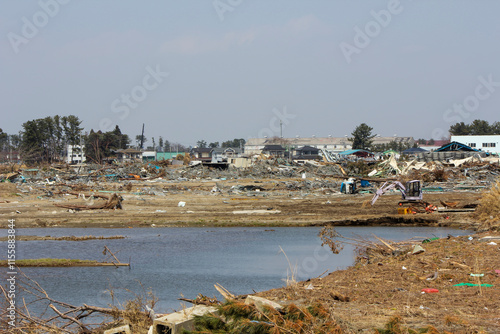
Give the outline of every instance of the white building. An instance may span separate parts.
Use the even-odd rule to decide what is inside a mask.
[[[67,148],[67,163],[81,163],[85,160],[84,145],[68,145]]]
[[[260,154],[263,148],[267,145],[280,145],[285,148],[292,149],[297,149],[306,146],[308,146],[333,152],[342,152],[352,148],[352,142],[346,137],[308,137],[304,138],[300,137],[290,138],[280,138],[275,137],[271,138],[251,138],[246,141],[245,146],[245,155]]]
[[[270,138],[249,138],[245,144],[245,155],[260,154],[265,145],[280,145],[285,148],[296,149],[308,146],[327,151],[337,153],[352,149],[352,143],[347,135],[343,137],[308,137],[304,138],[300,137],[290,138],[280,138],[276,137]],[[387,144],[393,141],[400,142],[411,146],[415,143],[413,137],[399,137],[395,136],[391,137],[385,137],[377,136],[372,139],[373,144]]]
[[[470,146],[470,147],[484,152],[495,153],[500,154],[500,135],[464,135],[462,136],[451,136],[451,141],[455,141]]]

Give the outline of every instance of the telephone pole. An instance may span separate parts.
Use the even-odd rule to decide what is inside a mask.
[[[141,139],[140,147],[141,151],[143,149],[144,137],[144,124],[143,122],[142,130]]]

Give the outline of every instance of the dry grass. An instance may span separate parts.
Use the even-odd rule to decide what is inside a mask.
[[[285,281],[286,283],[286,287],[289,292],[290,293],[294,294],[297,286],[297,271],[298,269],[296,264],[294,267],[290,261],[287,255],[280,245],[280,252],[281,254],[282,252],[286,259],[288,265],[287,272],[287,277]]]
[[[231,301],[219,306],[219,316],[207,315],[195,318],[195,331],[184,331],[184,333],[200,334],[219,333],[241,333],[284,334],[334,333],[341,334],[350,332],[343,329],[333,316],[331,310],[323,304],[319,303],[314,303],[307,307],[300,307],[294,304],[290,304],[283,307],[281,311],[266,306],[260,307],[253,305],[248,305],[242,302]]]
[[[500,278],[493,270],[500,269],[500,258],[498,254],[498,247],[479,240],[480,235],[473,235],[472,241],[465,237],[453,237],[436,240],[421,245],[426,251],[417,255],[410,254],[414,246],[389,243],[396,250],[392,252],[382,243],[359,249],[358,263],[346,270],[335,271],[324,277],[297,283],[294,294],[289,293],[288,289],[284,288],[258,293],[263,297],[268,298],[279,303],[311,303],[320,302],[333,309],[336,317],[348,323],[358,331],[379,328],[379,333],[494,333],[494,329],[500,325],[496,310],[500,309],[500,302],[498,298]],[[454,285],[462,282],[491,284],[493,287],[467,287]],[[386,325],[392,321],[393,317],[401,317],[394,325],[392,332]],[[439,289],[438,293],[427,294],[420,291],[425,288]],[[471,277],[471,273],[484,274],[484,277]],[[480,236],[499,234],[491,231]],[[414,332],[409,329],[419,329]]]
[[[479,230],[495,230],[500,231],[500,181],[497,181],[491,188],[488,192],[485,192],[481,199],[478,207],[475,212],[475,218],[479,221],[480,225]]]
[[[15,184],[8,182],[0,182],[0,201],[1,201],[6,198],[12,199],[18,197],[17,193],[19,192]]]

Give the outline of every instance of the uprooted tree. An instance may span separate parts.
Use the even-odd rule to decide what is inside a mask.
[[[152,322],[152,312],[158,300],[151,291],[142,290],[120,308],[112,306],[106,308],[88,305],[77,306],[54,299],[34,280],[28,277],[17,267],[18,276],[16,281],[17,287],[16,295],[22,295],[23,299],[17,298],[17,303],[12,303],[12,298],[9,294],[8,287],[0,285],[0,333],[64,333],[68,334],[79,333],[100,333],[104,330],[125,324],[130,324],[133,333],[146,333]],[[113,295],[113,291],[108,292]]]

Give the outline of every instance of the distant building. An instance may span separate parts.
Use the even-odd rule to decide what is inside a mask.
[[[120,162],[142,161],[142,151],[136,149],[130,148],[126,148],[128,149],[121,149],[116,151],[117,159]]]
[[[70,164],[79,163],[81,163],[85,161],[85,155],[84,151],[85,147],[84,145],[67,145],[67,155],[66,162]]]
[[[434,151],[442,146],[450,143],[450,140],[435,140],[434,139],[433,144],[422,144],[418,146],[420,147],[427,150],[428,151]]]
[[[252,161],[251,158],[245,157],[237,157],[235,158],[230,158],[228,159],[228,163],[237,168],[246,168],[251,166],[252,165]]]
[[[462,143],[455,141],[449,142],[451,143],[446,144],[439,148],[434,151],[436,152],[481,152],[477,149]]]
[[[142,152],[142,160],[145,162],[156,161],[156,152],[153,150],[150,150]]]
[[[207,162],[211,162],[212,160],[212,152],[213,148],[193,148],[190,153],[193,158],[194,156],[194,160]]]
[[[414,156],[416,157],[418,161],[423,161],[428,162],[433,161],[450,162],[451,160],[464,159],[472,156],[476,156],[485,157],[491,153],[484,152],[460,142],[453,141],[438,148],[431,152],[416,153]]]
[[[347,157],[348,156],[354,156],[358,158],[369,158],[374,157],[374,153],[371,152],[366,150],[358,149],[352,149],[339,153],[339,155]]]
[[[0,162],[20,163],[21,161],[20,151],[11,151],[9,152],[0,152]]]
[[[185,156],[185,152],[157,152],[156,155],[156,160],[158,161],[174,159],[179,155]]]
[[[334,152],[340,152],[345,150],[351,148],[352,142],[349,141],[347,137],[342,137],[338,138],[334,137],[317,137],[303,138],[299,137],[291,138],[279,138],[276,137],[272,138],[250,138],[245,144],[245,154],[250,155],[261,153],[266,145],[280,145],[290,151],[306,146],[322,149]]]
[[[308,137],[304,138],[300,137],[290,138],[280,138],[276,137],[270,138],[250,138],[245,144],[245,152],[247,155],[260,154],[266,145],[280,145],[289,151],[293,151],[302,147],[306,146],[315,148],[319,150],[324,150],[335,153],[339,153],[347,150],[352,149],[352,143],[347,135],[343,137]],[[415,143],[414,137],[399,137],[395,136],[391,137],[377,137],[372,138],[373,144],[387,144],[393,141],[411,146]]]
[[[265,145],[261,152],[263,154],[269,155],[274,157],[277,158],[281,158],[285,156],[286,149],[280,145]]]
[[[292,159],[297,161],[314,160],[322,160],[322,158],[319,154],[319,149],[311,146],[303,146],[303,147],[296,149],[294,149]]]
[[[451,141],[454,141],[462,143],[474,149],[480,150],[484,152],[495,153],[500,153],[500,135],[468,135],[466,136],[451,136]]]
[[[388,144],[392,142],[400,143],[407,146],[411,147],[414,145],[415,141],[413,137],[399,137],[395,136],[391,137],[382,137],[377,136],[372,139],[372,141],[373,145],[386,144]]]
[[[228,162],[230,158],[234,158],[241,157],[243,152],[241,148],[234,148],[228,147],[226,148],[216,148],[212,149],[212,161],[213,163],[222,162]]]

